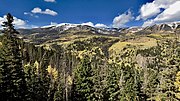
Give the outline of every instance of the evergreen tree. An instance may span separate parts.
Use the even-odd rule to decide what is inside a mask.
[[[40,82],[38,78],[36,66],[34,65],[33,65],[28,64],[24,66],[24,70],[26,75],[24,76],[26,76],[26,80],[28,91],[28,96],[27,100],[30,101],[41,101],[42,96],[41,93],[39,94],[38,92],[41,92],[39,91],[41,87],[41,85],[39,85]]]
[[[126,101],[124,100],[131,101],[136,101],[140,100],[139,96],[140,92],[140,80],[138,70],[137,72],[136,67],[134,63],[122,63],[120,66],[122,70],[122,72],[121,77],[123,79],[119,81],[121,81],[120,84],[120,101]]]
[[[81,62],[80,66],[76,68],[78,69],[75,70],[75,75],[73,83],[72,93],[73,93],[72,95],[73,101],[91,101],[93,98],[93,91],[94,93],[93,88],[94,85],[93,80],[93,76],[94,76],[92,68],[91,63],[88,56],[86,57],[84,57]]]
[[[93,90],[94,91],[93,96],[93,100],[91,101],[104,101],[106,96],[108,96],[104,93],[106,93],[106,88],[105,90],[106,86],[107,82],[106,83],[107,79],[106,77],[108,72],[109,72],[108,69],[108,65],[107,61],[104,60],[107,60],[104,54],[100,48],[96,47],[91,49],[91,53],[89,54],[91,57],[92,63],[91,63],[93,68],[92,68],[94,73],[93,80],[94,85]]]
[[[157,48],[159,49],[160,53],[161,54],[156,54],[155,66],[157,67],[158,72],[159,72],[157,76],[158,80],[158,85],[154,94],[155,98],[155,99],[166,100],[176,100],[175,95],[175,84],[174,86],[175,78],[178,69],[179,63],[179,51],[177,51],[178,46],[178,42],[175,40],[165,40],[165,41],[158,44]]]
[[[6,17],[7,21],[3,22],[3,24],[2,26],[4,27],[3,34],[2,43],[2,47],[0,53],[0,72],[1,76],[0,93],[0,98],[2,101],[11,100],[25,100],[26,96],[26,88],[25,75],[23,70],[22,61],[21,49],[20,40],[15,36],[19,33],[14,29],[13,22],[13,17],[12,15],[8,13]]]
[[[63,90],[62,92],[63,88],[62,90],[62,85],[63,84],[59,83],[57,89],[57,90],[54,95],[54,101],[63,101]]]
[[[118,83],[119,85],[119,81],[117,75],[115,71],[116,70],[114,64],[110,64],[112,65],[109,65],[108,69],[109,67],[109,69],[107,77],[107,82],[105,97],[104,99],[110,101],[118,101],[119,100],[118,96],[119,96],[120,89]]]
[[[46,63],[47,65],[46,61],[45,61],[42,59],[37,68],[38,87],[39,87],[38,90],[37,94],[41,96],[37,99],[39,99],[39,101],[43,101],[42,100],[44,101],[49,99],[50,95],[50,89],[51,91],[50,86],[50,78],[48,74],[47,68],[46,65],[47,67]]]

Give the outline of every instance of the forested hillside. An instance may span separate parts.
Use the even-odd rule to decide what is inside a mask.
[[[37,34],[31,33],[18,33],[12,24],[13,18],[9,13],[7,16],[7,22],[3,23],[4,30],[2,32],[3,34],[0,38],[0,97],[1,101],[179,101],[180,99],[180,33],[160,32],[162,33],[154,32],[143,34],[143,32],[139,33],[117,33],[112,35],[99,33],[86,26],[85,29],[81,26],[61,32],[49,32],[42,34],[35,32]],[[116,33],[110,31],[107,33]],[[81,28],[79,32],[79,27]]]

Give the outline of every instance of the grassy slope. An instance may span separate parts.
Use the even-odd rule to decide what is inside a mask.
[[[170,34],[172,33],[168,34],[163,34],[153,33],[155,34],[151,34],[143,36],[135,36],[135,38],[131,39],[133,38],[130,38],[126,40],[120,41],[114,44],[109,48],[109,52],[115,52],[115,54],[119,54],[123,48],[127,46],[128,45],[135,46],[139,48],[137,49],[146,49],[157,45],[157,41],[165,39],[173,39],[177,38],[180,42],[180,35]]]
[[[115,51],[117,54],[119,50],[120,52],[125,46],[129,45],[136,46],[143,49],[145,48],[149,48],[157,45],[157,40],[153,38],[145,37],[141,37],[134,39],[132,41],[132,39],[124,41],[120,41],[116,43],[109,48],[109,51]]]

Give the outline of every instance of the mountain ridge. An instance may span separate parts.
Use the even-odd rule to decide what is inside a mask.
[[[42,44],[42,43],[56,40],[60,40],[58,39],[61,38],[65,35],[78,35],[76,34],[83,35],[88,35],[89,33],[89,36],[93,35],[102,36],[118,37],[126,35],[142,35],[159,33],[160,34],[170,34],[168,33],[175,34],[180,34],[180,22],[172,22],[174,23],[170,23],[156,24],[152,26],[142,27],[138,27],[120,28],[99,28],[86,25],[76,24],[65,23],[56,25],[42,27],[38,28],[26,29],[17,29],[20,33],[19,37],[24,39],[26,42],[30,42],[38,44]]]
[[[102,28],[98,27],[92,26],[80,24],[63,23],[55,25],[49,25],[36,28],[28,29],[18,29],[20,32],[24,30],[30,30],[34,31],[35,30],[37,31],[40,30],[38,31],[47,30],[45,31],[50,30],[55,30],[59,32],[68,30],[69,29],[75,28],[80,30],[88,29],[93,30],[95,30],[100,33],[105,34],[114,34],[109,32],[114,32],[129,33],[129,32],[131,33],[135,33],[141,31],[146,31],[148,30],[152,32],[153,34],[153,32],[166,31],[174,32],[178,29],[179,31],[180,27],[180,22],[173,22],[171,23],[165,23],[159,24],[155,24],[151,26],[143,27],[137,26],[122,28],[118,28],[104,27],[100,27]],[[25,34],[27,33],[23,33],[21,34]]]

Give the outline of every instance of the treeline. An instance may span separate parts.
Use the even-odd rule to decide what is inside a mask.
[[[41,47],[38,48],[32,45],[28,46],[22,42],[22,40],[17,38],[17,33],[12,24],[13,18],[9,13],[7,16],[7,22],[3,22],[4,31],[1,39],[0,50],[0,100],[3,101],[179,101],[180,99],[180,43],[177,39],[171,40],[166,40],[158,41],[157,46],[147,49],[140,49],[137,47],[129,45],[123,49],[120,53],[109,58],[102,48],[97,47],[85,49],[79,53],[78,48],[83,44],[71,44],[66,50],[61,47],[55,47],[58,49],[52,50],[45,50]]]

